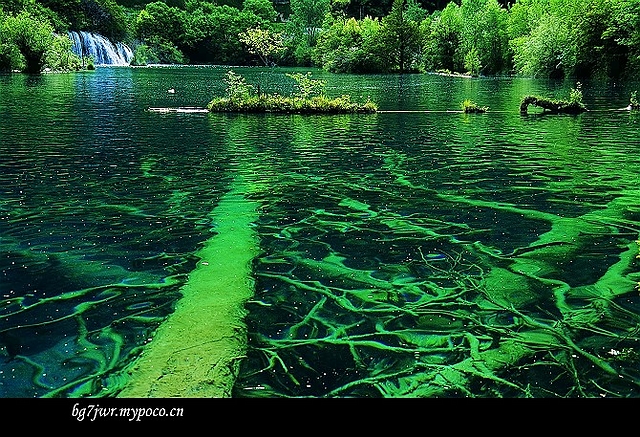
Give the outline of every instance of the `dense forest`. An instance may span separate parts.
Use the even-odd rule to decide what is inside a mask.
[[[334,72],[353,73],[461,72],[476,75],[516,74],[536,77],[619,78],[632,77],[640,71],[640,0],[458,0],[440,1],[418,0],[167,0],[163,1],[121,0],[0,0],[0,70],[38,73],[47,70],[71,70],[80,68],[80,61],[71,51],[71,41],[66,33],[73,30],[94,32],[129,45],[134,51],[133,64],[142,65],[152,63],[315,66]]]

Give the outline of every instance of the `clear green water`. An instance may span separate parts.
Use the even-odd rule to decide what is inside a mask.
[[[354,100],[373,98],[382,110],[410,110],[426,112],[328,116],[206,114],[147,112],[148,107],[204,106],[214,94],[223,92],[224,68],[101,68],[89,74],[0,77],[0,397],[113,396],[127,383],[124,369],[134,360],[180,296],[180,289],[197,263],[196,252],[217,230],[210,213],[240,175],[248,187],[247,197],[260,205],[256,226],[261,253],[254,261],[255,298],[248,304],[249,349],[233,394],[238,397],[379,397],[383,396],[568,397],[636,397],[640,391],[637,345],[640,336],[638,238],[640,227],[640,115],[620,110],[640,84],[584,83],[585,102],[592,111],[578,116],[519,115],[519,100],[529,93],[564,99],[573,83],[514,79],[469,79],[434,76],[341,76],[314,72],[328,81],[328,94],[350,93]],[[280,69],[237,69],[265,92],[290,92],[291,83]],[[491,108],[488,114],[468,115],[457,112],[467,97]]]

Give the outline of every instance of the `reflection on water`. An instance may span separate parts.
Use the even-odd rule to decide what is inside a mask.
[[[2,77],[0,181],[0,392],[6,397],[112,396],[127,383],[125,370],[172,308],[197,260],[194,253],[217,230],[209,215],[238,173],[252,189],[245,195],[261,205],[256,226],[260,240],[260,254],[253,262],[256,296],[248,304],[249,348],[233,395],[238,397],[345,396],[607,397],[638,395],[638,255],[639,195],[636,179],[640,166],[637,115],[607,109],[626,106],[628,90],[598,84],[584,85],[586,104],[596,110],[577,116],[519,115],[519,98],[530,93],[562,95],[572,84],[506,79],[465,79],[434,76],[339,76],[316,72],[328,81],[328,91],[378,101],[381,109],[411,109],[431,112],[328,116],[246,115],[148,112],[149,107],[204,106],[213,92],[221,92],[224,68],[135,69],[106,67],[91,74],[42,76],[36,86],[20,75]],[[283,91],[290,85],[279,70],[249,69],[246,75]],[[468,115],[455,112],[466,97],[491,108],[488,114]]]

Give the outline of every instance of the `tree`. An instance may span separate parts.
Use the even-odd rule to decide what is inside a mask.
[[[379,36],[381,46],[385,49],[389,70],[398,72],[402,74],[408,70],[415,69],[421,46],[421,34],[418,22],[408,19],[405,14],[406,10],[407,0],[394,0],[393,6],[391,12],[382,19]]]
[[[291,11],[286,29],[288,36],[288,49],[292,52],[297,63],[307,65],[311,63],[312,51],[315,46],[325,18],[329,13],[331,0],[291,0],[290,5]]]
[[[136,35],[143,40],[153,37],[157,37],[165,41],[178,41],[181,36],[185,33],[183,11],[177,8],[168,6],[165,2],[158,1],[147,4],[145,8],[138,13],[135,22]]]
[[[482,68],[482,65],[478,51],[474,46],[465,56],[464,61],[464,66],[467,72],[468,72],[472,75],[477,76],[480,72]]]
[[[10,71],[18,62],[18,60],[21,56],[15,44],[10,40],[10,33],[6,21],[7,16],[4,13],[2,8],[0,6],[0,71]]]
[[[24,71],[31,74],[36,74],[42,72],[45,62],[45,56],[48,50],[54,43],[54,31],[53,27],[47,20],[34,16],[27,12],[22,12],[15,16],[9,16],[4,20],[2,32],[10,43],[14,44],[21,55],[24,62]],[[9,49],[10,54],[13,50]]]
[[[348,18],[344,16],[333,20],[331,26],[325,29],[318,38],[318,42],[314,54],[314,61],[328,71],[347,73],[377,73],[385,71],[387,66],[382,62],[382,51],[379,43],[380,19],[367,17],[359,21],[352,17]]]
[[[451,1],[443,10],[434,13],[428,24],[427,34],[425,38],[424,48],[425,52],[423,57],[425,70],[442,70],[456,71],[456,55],[462,39],[462,35],[461,31],[462,25],[459,5]]]
[[[492,74],[502,72],[510,68],[510,56],[507,19],[507,10],[501,7],[497,0],[463,0],[460,9],[461,31],[461,42],[456,54],[456,63],[458,67],[465,64],[470,55],[474,55],[476,50],[484,73]]]
[[[275,62],[271,59],[284,51],[282,33],[273,32],[267,29],[262,29],[259,27],[252,28],[240,33],[239,36],[240,41],[247,46],[249,53],[257,55],[265,66],[270,66],[275,65]]]
[[[576,44],[576,57],[575,74],[580,77],[589,77],[593,75],[615,75],[614,71],[616,67],[609,62],[619,50],[618,44],[613,40],[609,40],[603,37],[606,31],[608,22],[610,22],[612,1],[608,0],[584,0],[575,3],[565,11],[565,21],[571,23],[570,27],[572,34],[572,38]]]
[[[561,78],[573,74],[576,63],[576,43],[571,34],[568,24],[555,15],[549,14],[543,16],[530,35],[518,38],[511,41],[514,52],[514,64],[517,71],[522,74],[529,76],[536,76],[556,78]]]
[[[268,25],[269,23],[273,23],[276,19],[277,13],[270,0],[244,0],[243,7],[243,11],[248,11],[254,14],[262,20],[264,25]]]
[[[148,63],[174,63],[178,64],[187,62],[187,58],[180,47],[183,46],[186,32],[185,11],[159,1],[147,4],[144,9],[137,14],[134,26],[136,36],[142,41],[135,49],[132,64],[137,65],[144,65]]]
[[[245,47],[237,36],[251,28],[255,28],[263,24],[264,20],[248,9],[240,10],[234,7],[224,5],[220,6],[208,2],[188,1],[184,21],[185,30],[182,40],[179,46],[189,58],[191,62],[200,63],[231,64],[235,65],[248,63]]]
[[[303,99],[308,99],[314,96],[321,96],[325,95],[326,81],[318,79],[313,79],[311,71],[304,74],[300,73],[287,73],[286,76],[292,78],[295,82],[296,95]]]
[[[52,44],[45,54],[45,67],[55,71],[69,71],[80,70],[82,67],[82,61],[72,50],[72,42],[67,34],[59,34],[54,36]]]
[[[254,89],[253,85],[247,84],[246,79],[242,76],[236,73],[232,70],[228,70],[223,81],[226,86],[226,90],[227,98],[233,101],[241,101],[247,98],[252,94]]]
[[[611,67],[615,69],[615,73],[620,74],[626,69],[629,76],[640,71],[640,2],[636,0],[619,0],[613,2],[610,15],[603,37],[609,45],[607,52],[607,56]]]
[[[80,8],[84,16],[85,21],[81,28],[90,31],[101,34],[104,36],[113,40],[122,40],[128,35],[127,20],[123,8],[112,0],[81,0]]]
[[[86,22],[82,6],[82,0],[38,0],[38,3],[47,9],[58,15],[63,22],[65,26],[71,29],[77,30],[86,28]],[[27,4],[28,0],[15,0],[18,1],[22,1]]]

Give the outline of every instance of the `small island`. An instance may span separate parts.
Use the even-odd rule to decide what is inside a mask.
[[[284,96],[277,94],[263,94],[252,85],[247,84],[245,78],[230,70],[226,74],[224,81],[226,85],[226,96],[213,98],[206,107],[211,112],[229,112],[262,113],[268,112],[304,114],[335,114],[358,113],[375,113],[378,109],[376,104],[367,99],[364,103],[353,102],[348,94],[339,97],[331,98],[326,95],[324,89],[326,85],[325,81],[311,78],[311,73],[291,73],[286,75],[295,81],[295,92],[290,96]]]

